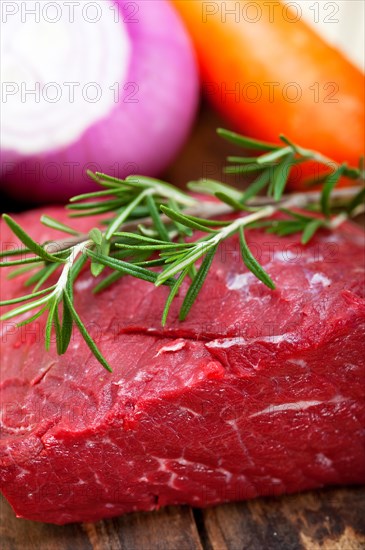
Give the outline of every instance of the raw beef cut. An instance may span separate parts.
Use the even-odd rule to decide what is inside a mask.
[[[19,329],[9,321],[3,324],[1,377],[2,433],[0,444],[1,488],[19,517],[60,524],[76,521],[92,521],[136,510],[152,510],[165,505],[184,503],[198,507],[221,502],[288,493],[335,484],[352,484],[365,482],[364,430],[365,426],[364,342],[365,324],[364,289],[364,233],[349,223],[332,233],[323,231],[306,247],[300,246],[298,236],[281,238],[257,230],[248,232],[248,243],[278,287],[272,292],[247,271],[240,258],[238,242],[234,237],[221,246],[201,293],[185,323],[176,319],[185,288],[173,306],[167,327],[163,331],[160,320],[168,289],[127,277],[95,297],[91,293],[94,280],[87,270],[76,283],[75,300],[78,311],[114,369],[113,374],[105,372],[75,330],[68,353],[61,357],[44,351],[44,320]],[[40,242],[60,235],[38,225],[39,211],[17,216],[20,223]],[[2,269],[2,294],[8,299],[22,293],[21,280],[7,281]],[[5,247],[15,240],[3,226],[2,242]],[[49,209],[48,214],[64,220],[62,209]]]

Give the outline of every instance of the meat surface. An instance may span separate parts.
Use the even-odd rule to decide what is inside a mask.
[[[238,242],[234,237],[220,247],[203,289],[186,322],[176,319],[186,287],[172,308],[167,326],[163,331],[160,320],[168,289],[126,277],[99,295],[91,295],[94,280],[88,271],[82,274],[75,287],[76,307],[114,371],[108,374],[95,359],[76,330],[67,354],[58,358],[54,348],[48,353],[44,350],[45,319],[19,329],[10,320],[2,324],[0,486],[19,517],[60,524],[76,521],[92,521],[136,510],[152,510],[165,505],[183,503],[198,507],[226,501],[295,492],[335,484],[352,484],[365,482],[364,430],[365,426],[364,342],[365,324],[364,280],[364,232],[349,223],[333,233],[323,232],[304,248],[296,236],[281,238],[256,231],[247,234],[250,247],[278,286],[272,292],[247,271],[240,258]],[[17,220],[40,242],[60,235],[37,224],[39,211],[18,215]],[[2,298],[9,299],[23,292],[22,278],[6,281],[4,269],[1,275]],[[16,239],[2,226],[2,246],[8,248]],[[62,220],[64,216],[62,209],[49,209],[48,214]]]

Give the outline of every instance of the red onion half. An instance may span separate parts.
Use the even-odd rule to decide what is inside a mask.
[[[75,2],[37,2],[3,2],[2,19],[2,81],[1,164],[2,186],[9,195],[36,202],[64,201],[73,195],[93,189],[93,183],[86,175],[87,169],[121,177],[134,173],[156,175],[170,163],[187,136],[196,110],[199,86],[195,59],[190,41],[174,8],[166,0],[103,0]]]

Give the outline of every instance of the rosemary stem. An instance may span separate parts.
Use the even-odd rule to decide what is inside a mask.
[[[248,215],[238,218],[231,224],[221,230],[216,236],[212,238],[212,243],[217,244],[228,237],[233,234],[241,227],[243,227],[253,222],[263,218],[269,217],[279,209],[273,205],[269,205],[252,214]]]
[[[328,157],[325,156],[318,152],[301,148],[297,146],[296,149],[296,153],[304,157],[308,157],[308,160],[313,160],[318,162],[328,167],[337,168],[340,166],[338,163]]]
[[[348,215],[345,213],[340,213],[340,214],[332,219],[329,224],[330,229],[335,229],[337,228],[348,219]]]
[[[78,255],[83,251],[85,247],[89,246],[93,242],[90,240],[82,241],[72,248],[71,252],[63,268],[55,289],[52,294],[58,299],[59,299],[63,292],[66,286],[69,273]]]
[[[221,230],[212,240],[217,244],[236,232],[240,228],[248,225],[263,218],[269,218],[280,209],[291,208],[295,207],[302,208],[309,204],[312,200],[308,193],[298,193],[285,198],[285,200],[275,204],[265,206],[256,212],[238,218],[229,225]]]
[[[282,199],[279,203],[272,198],[264,197],[256,197],[246,203],[251,206],[261,206],[276,205],[281,208],[295,207],[302,208],[309,204],[319,201],[322,192],[309,192],[295,193],[291,195],[283,195]],[[234,211],[230,206],[224,203],[217,203],[213,201],[205,200],[201,200],[199,203],[184,210],[184,214],[192,216],[197,216],[207,218],[213,218],[233,213]],[[54,251],[56,245],[58,252],[88,241],[88,235],[82,234],[78,236],[55,241],[48,244],[44,247],[46,251]],[[361,189],[360,185],[353,187],[334,190],[331,195],[331,200],[334,205],[339,202],[350,199],[356,195]],[[151,217],[146,217],[122,224],[119,231],[135,231],[140,224],[148,226],[151,225]],[[169,222],[169,218],[165,215],[161,215],[161,219],[163,223]]]

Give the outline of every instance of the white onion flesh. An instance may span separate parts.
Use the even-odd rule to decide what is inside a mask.
[[[174,9],[166,0],[139,0],[135,2],[103,0],[70,3],[59,0],[45,3],[32,0],[9,3],[13,7],[2,13],[1,53],[2,65],[1,175],[3,188],[10,194],[38,202],[64,201],[72,195],[92,189],[94,184],[86,176],[86,169],[103,171],[120,178],[135,172],[156,176],[172,159],[188,134],[196,109],[198,94],[198,79],[194,56],[189,39]]]
[[[79,138],[88,127],[108,114],[114,105],[113,85],[126,81],[131,45],[125,26],[115,24],[113,14],[106,2],[102,1],[98,3],[100,11],[100,20],[97,25],[88,23],[83,17],[79,17],[77,24],[69,24],[68,11],[63,8],[58,14],[62,17],[56,24],[51,22],[52,11],[47,9],[50,19],[40,18],[38,23],[34,16],[25,24],[18,18],[10,18],[1,39],[3,82],[11,84],[3,87],[3,97],[6,103],[2,119],[2,147],[13,149],[24,155],[39,154],[47,148],[62,147]],[[28,1],[28,8],[35,11],[40,2]],[[90,46],[85,50],[79,43],[81,39]],[[9,35],[16,37],[8,48]],[[52,17],[57,16],[56,10]]]

